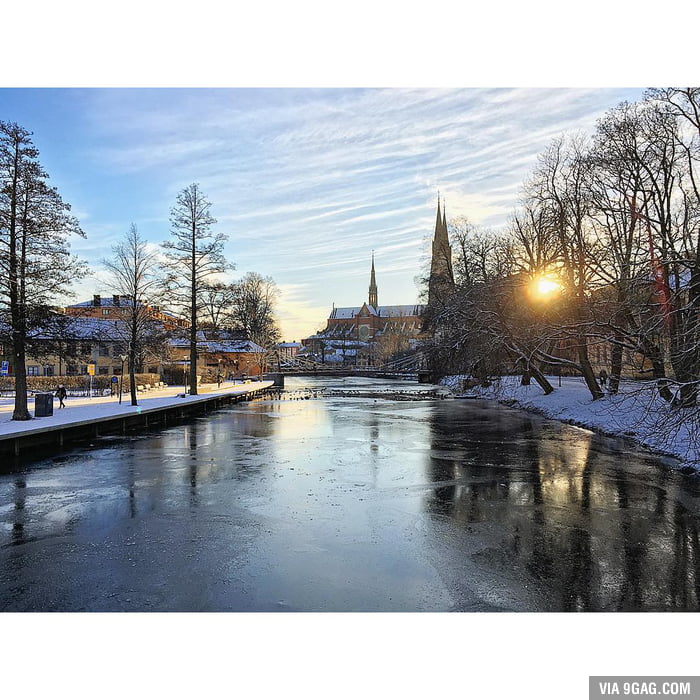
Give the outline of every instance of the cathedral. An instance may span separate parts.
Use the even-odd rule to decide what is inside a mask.
[[[441,215],[439,196],[438,197],[437,217],[432,245],[431,267],[428,288],[428,307],[433,308],[437,306],[454,292],[454,279],[452,263],[452,251],[449,242],[444,201]]]
[[[380,365],[392,358],[413,350],[424,336],[423,330],[425,306],[420,304],[381,306],[379,300],[374,260],[372,255],[367,301],[360,306],[350,307],[333,307],[324,330],[302,341],[307,350],[317,356],[325,364],[338,364],[362,366]],[[436,225],[432,246],[432,252],[428,306],[437,302],[453,284],[451,256],[444,207],[441,213],[439,197]]]

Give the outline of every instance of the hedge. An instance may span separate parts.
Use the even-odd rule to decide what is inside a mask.
[[[90,385],[89,377],[84,375],[69,375],[67,376],[27,376],[27,388],[29,392],[52,392],[56,390],[59,384],[63,385],[69,393],[87,393]],[[97,375],[92,378],[93,392],[101,393],[110,387],[112,375]],[[161,381],[159,374],[147,373],[135,374],[136,385],[155,384]],[[15,376],[2,376],[0,380],[0,392],[14,392],[15,386]],[[129,374],[124,374],[122,392],[129,393]]]

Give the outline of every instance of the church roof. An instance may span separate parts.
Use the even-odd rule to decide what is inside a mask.
[[[414,305],[403,305],[381,306],[379,308],[379,315],[383,317],[417,316],[422,314],[423,310],[423,305],[419,304]]]
[[[399,305],[379,306],[376,310],[367,304],[367,308],[375,315],[388,318],[407,316],[419,316],[423,311],[423,305],[418,304],[414,305]],[[335,307],[328,318],[334,320],[343,319],[352,319],[360,312],[362,306],[358,307]]]
[[[356,316],[360,311],[361,307],[335,307],[332,311],[329,318],[334,319],[350,319]]]

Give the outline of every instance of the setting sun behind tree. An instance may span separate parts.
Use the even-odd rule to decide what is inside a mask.
[[[552,275],[544,275],[534,279],[531,285],[531,291],[534,297],[545,300],[550,298],[556,294],[561,292],[562,286]]]

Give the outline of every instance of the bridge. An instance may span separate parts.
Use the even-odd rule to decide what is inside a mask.
[[[390,378],[410,380],[418,380],[420,371],[424,368],[423,353],[417,352],[380,365],[364,366],[325,364],[307,357],[294,358],[281,362],[279,371],[288,376],[360,376],[376,378]]]

